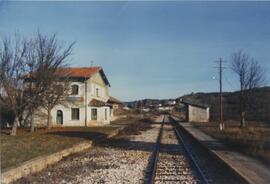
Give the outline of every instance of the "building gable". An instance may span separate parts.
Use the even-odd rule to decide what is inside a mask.
[[[103,77],[102,77],[100,72],[96,72],[98,73],[93,74],[91,78],[91,82],[99,85],[104,87],[108,84],[104,81]]]

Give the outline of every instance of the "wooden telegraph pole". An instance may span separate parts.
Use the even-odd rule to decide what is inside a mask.
[[[223,103],[222,88],[222,75],[223,65],[222,65],[224,61],[223,61],[221,57],[219,61],[218,60],[219,64],[219,77],[220,93],[219,97],[220,107],[220,112],[219,123],[219,127],[220,131],[223,131],[225,127],[224,125],[223,116]]]

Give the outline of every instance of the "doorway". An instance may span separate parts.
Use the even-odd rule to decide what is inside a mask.
[[[61,110],[57,110],[57,112],[56,121],[58,125],[62,125],[63,123],[63,112]]]

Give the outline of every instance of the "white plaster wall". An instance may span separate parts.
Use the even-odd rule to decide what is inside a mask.
[[[101,73],[98,73],[96,74],[90,78],[88,82],[89,82],[89,85],[91,89],[90,90],[90,94],[91,98],[95,98],[102,101],[106,102],[109,98],[109,88],[104,82],[100,74]],[[96,89],[99,89],[99,96],[97,96],[96,91]]]
[[[63,114],[63,126],[85,126],[85,110],[84,106],[78,106],[72,105],[68,107],[65,107],[61,105],[58,105],[53,109],[51,113],[53,125],[57,125],[56,120],[57,110],[62,110]],[[79,108],[79,120],[72,120],[71,115],[71,108]]]
[[[107,91],[106,93],[107,88],[103,86],[93,83],[90,84],[91,87],[90,92],[91,92],[90,95],[91,97],[96,99],[99,100],[106,102],[109,98]],[[99,96],[97,96],[96,91],[96,89],[99,89]]]
[[[97,109],[97,120],[96,120],[98,124],[102,125],[107,124],[109,124],[111,119],[110,112],[110,107],[90,107],[90,111],[89,109],[88,114],[89,112],[88,117],[89,117],[88,119],[89,121],[93,120],[91,118],[91,111],[92,113],[91,109],[94,108],[92,109]],[[107,109],[107,121],[105,118],[105,112],[106,110],[104,109]]]
[[[208,122],[209,120],[209,108],[202,108],[194,106],[188,105],[189,122]]]
[[[41,109],[41,108],[39,109],[34,112],[33,121],[34,121],[36,126],[46,126],[47,124],[47,111],[45,109]]]

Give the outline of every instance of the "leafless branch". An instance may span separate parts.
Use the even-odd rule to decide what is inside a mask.
[[[260,66],[258,62],[253,59],[243,52],[241,51],[237,51],[239,52],[235,52],[232,56],[231,67],[232,70],[238,77],[239,82],[240,86],[240,108],[241,126],[244,127],[245,125],[245,120],[246,106],[251,103],[249,103],[249,99],[253,99],[253,91],[254,89],[263,85],[265,81],[266,77],[266,73],[264,69]]]

